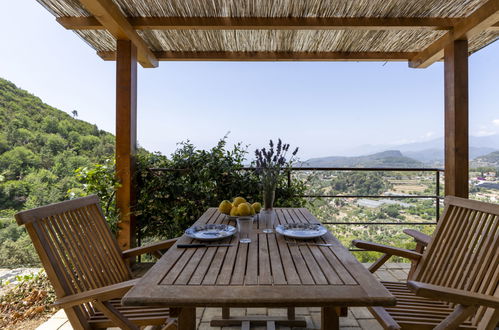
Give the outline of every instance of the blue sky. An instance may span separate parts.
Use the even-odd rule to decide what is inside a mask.
[[[350,149],[363,144],[398,144],[428,140],[443,135],[443,65],[439,62],[424,70],[409,69],[407,63],[303,62],[254,63],[244,62],[161,62],[159,69],[139,69],[138,114],[138,138],[141,145],[150,150],[170,154],[175,148],[177,142],[188,139],[201,148],[213,146],[226,132],[230,131],[230,142],[242,141],[251,150],[266,144],[268,139],[280,137],[294,146],[300,146],[300,159],[338,154],[348,154]],[[33,0],[0,1],[0,12],[8,12],[0,22],[0,76],[37,95],[45,102],[69,113],[76,108],[81,119],[97,124],[101,128],[114,133],[115,77],[115,63],[102,61],[89,46],[76,35],[60,26],[50,14]],[[499,133],[499,98],[497,78],[499,74],[499,43],[497,42],[470,57],[470,131],[472,135],[486,135]],[[22,15],[23,25],[17,24]]]

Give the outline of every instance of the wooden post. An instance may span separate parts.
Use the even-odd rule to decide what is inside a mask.
[[[467,40],[456,40],[445,48],[445,144],[445,196],[449,195],[468,198],[469,189],[468,184],[469,179],[468,132],[468,44]]]
[[[121,186],[116,193],[116,201],[119,212],[119,230],[117,239],[121,249],[127,249],[135,246],[135,217],[132,213],[135,200],[135,187],[133,178],[135,166],[136,142],[137,92],[137,50],[130,40],[117,40],[117,47],[116,72],[116,168],[117,176]]]

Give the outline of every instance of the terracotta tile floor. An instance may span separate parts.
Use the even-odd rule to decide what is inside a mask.
[[[340,323],[341,329],[373,330],[382,329],[381,327],[365,307],[354,307],[349,309],[348,317],[340,317]],[[375,275],[379,280],[388,281],[405,281],[411,264],[399,263],[387,263],[378,270]],[[210,319],[221,317],[221,308],[197,308],[197,314],[198,330],[233,330],[240,329],[240,327],[210,327]],[[73,329],[67,320],[63,311],[61,310],[45,323],[36,329],[39,330],[69,330]],[[307,322],[307,329],[320,329],[320,308],[296,308],[296,316],[303,316]],[[266,315],[270,316],[285,315],[286,309],[248,308],[235,308],[230,310],[232,315]],[[290,329],[289,327],[276,327],[281,330]],[[264,327],[253,327],[250,329],[263,329],[267,329]],[[295,328],[299,330],[304,328]]]

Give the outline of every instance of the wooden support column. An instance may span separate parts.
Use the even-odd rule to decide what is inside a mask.
[[[136,134],[137,100],[137,50],[130,40],[117,40],[116,86],[116,166],[117,176],[121,186],[116,193],[116,201],[120,216],[118,238],[119,245],[122,250],[130,248],[135,245],[135,232],[136,228],[135,217],[132,213],[135,202],[135,186],[133,177],[135,166],[136,144],[137,138]]]
[[[456,40],[447,46],[444,51],[445,61],[444,68],[445,66],[445,195],[450,195],[464,198],[468,198],[469,190],[468,182],[469,180],[469,167],[468,116],[468,44],[467,40]]]

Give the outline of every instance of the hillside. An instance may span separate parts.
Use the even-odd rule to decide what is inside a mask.
[[[96,126],[74,118],[64,112],[45,104],[37,97],[17,87],[12,83],[0,78],[0,209],[19,209],[35,207],[67,198],[68,190],[76,188],[80,185],[76,180],[74,170],[79,167],[101,162],[112,155],[114,151],[114,135],[101,130]]]
[[[404,151],[403,155],[420,161],[429,166],[442,167],[444,162],[444,149],[424,149],[426,150],[412,151]],[[497,150],[493,148],[487,147],[477,147],[469,146],[469,158],[472,160],[479,157],[486,155]]]
[[[382,168],[397,167],[423,167],[423,163],[411,158],[404,156],[399,150],[390,150],[370,155],[353,157],[333,156],[329,157],[313,158],[303,162],[302,166],[317,167],[378,167]]]
[[[495,151],[477,158],[472,161],[471,163],[472,167],[495,167],[499,168],[499,151]]]
[[[355,147],[342,151],[341,154],[347,156],[354,156],[378,153],[387,150],[398,150],[404,155],[422,162],[427,166],[441,166],[443,162],[444,152],[444,141],[443,137],[438,138],[422,142],[404,144],[390,145],[363,145]],[[491,152],[499,150],[499,134],[493,134],[495,135],[483,136],[470,136],[469,139],[470,151],[470,160],[487,154]]]

